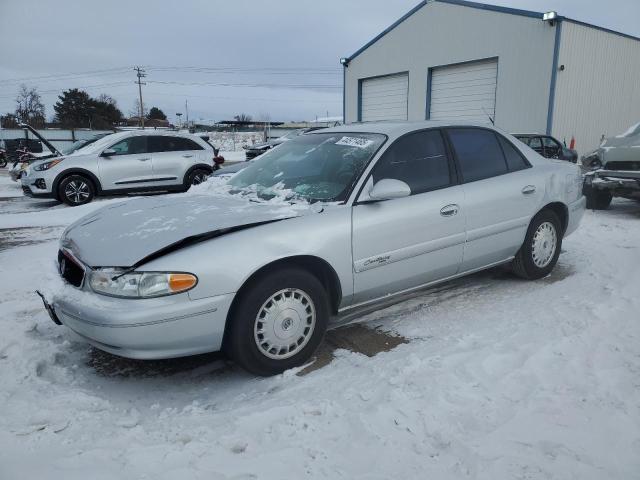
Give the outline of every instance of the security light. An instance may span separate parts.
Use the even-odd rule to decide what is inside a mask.
[[[344,66],[348,66],[349,62],[349,59],[345,57],[341,57],[343,58],[340,58],[340,63]]]
[[[549,22],[550,26],[553,26],[554,22],[557,18],[557,12],[553,11],[550,11],[543,14],[543,21]]]

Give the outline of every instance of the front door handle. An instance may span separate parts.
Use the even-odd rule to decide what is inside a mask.
[[[537,188],[533,185],[528,185],[522,188],[522,194],[528,195],[526,194],[531,194],[535,193],[536,189]]]
[[[142,157],[144,158],[140,158],[137,160],[142,161],[146,161],[151,160],[151,157]]]
[[[190,158],[194,156],[191,154],[185,154],[181,156],[184,158]]]
[[[441,216],[448,217],[449,217],[453,216],[457,214],[459,210],[459,206],[455,204],[451,204],[445,206],[441,208],[440,212]]]

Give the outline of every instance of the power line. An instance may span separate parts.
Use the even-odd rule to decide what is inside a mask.
[[[7,83],[16,83],[39,80],[37,81],[50,81],[70,79],[76,77],[85,77],[117,74],[126,72],[131,67],[117,67],[119,68],[114,68],[81,72],[69,73],[50,74],[38,76],[17,78],[0,79],[0,83],[4,84]]]
[[[156,84],[172,85],[191,86],[210,86],[233,87],[273,88],[311,89],[341,89],[342,85],[314,84],[279,84],[257,83],[246,84],[242,83],[229,83],[207,82],[189,82],[167,81],[149,81],[149,83]]]

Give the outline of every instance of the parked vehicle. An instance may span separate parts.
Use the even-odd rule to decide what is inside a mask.
[[[517,138],[541,155],[546,158],[565,160],[573,163],[577,163],[578,155],[576,150],[568,148],[553,137],[549,135],[531,134],[512,134]]]
[[[323,128],[324,127],[311,127],[307,128],[295,129],[282,136],[264,143],[257,144],[250,147],[244,147],[246,159],[249,160],[254,158],[279,145],[300,135]]]
[[[71,154],[31,164],[25,171],[21,179],[23,190],[26,195],[41,198],[53,198],[73,206],[89,203],[96,195],[154,191],[182,191],[205,180],[214,168],[213,149],[206,141],[191,135],[166,132],[136,130],[111,134],[88,145]]]
[[[134,199],[96,211],[69,226],[61,238],[58,260],[61,276],[73,287],[64,289],[44,303],[56,323],[66,325],[96,347],[116,355],[142,359],[167,358],[223,350],[247,370],[266,376],[307,362],[320,342],[330,320],[343,319],[373,305],[385,305],[427,286],[501,264],[510,264],[517,275],[530,280],[546,277],[556,265],[563,239],[577,228],[585,209],[578,166],[544,159],[524,144],[492,127],[427,121],[350,125],[302,135],[265,154],[228,181],[229,186],[213,195],[197,194],[171,198],[166,196]]]
[[[3,168],[7,166],[8,162],[8,161],[5,149],[0,148],[0,168]]]
[[[640,122],[620,135],[605,139],[597,150],[585,156],[581,161],[583,169],[586,173],[584,183],[584,193],[587,199],[587,208],[594,209],[608,209],[613,197],[622,197],[631,199],[640,200]]]

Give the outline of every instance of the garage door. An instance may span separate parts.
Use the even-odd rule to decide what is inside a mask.
[[[488,115],[495,119],[495,110],[498,60],[496,59],[458,65],[434,68],[431,73],[430,98],[430,119],[436,120],[455,121],[463,120],[467,121],[488,122]]]
[[[361,87],[360,121],[366,121],[391,120],[407,120],[408,96],[408,74],[400,74],[362,80]]]

